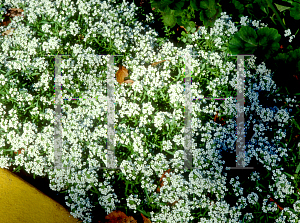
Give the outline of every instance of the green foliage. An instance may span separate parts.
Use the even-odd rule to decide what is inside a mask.
[[[291,8],[292,7],[288,7],[274,3],[275,7],[276,5],[277,10],[281,12],[287,10]]]
[[[168,8],[169,8],[169,5],[175,1],[173,0],[158,1],[154,1],[150,0],[151,5],[152,9],[153,7],[157,9],[158,9],[163,12],[164,11]]]
[[[294,18],[295,20],[299,20],[300,19],[300,1],[298,1],[299,3],[295,2],[291,2],[291,5],[294,7],[290,8],[290,16]]]
[[[280,53],[273,59],[277,62],[274,64],[284,64],[289,65],[296,64],[295,68],[297,72],[300,72],[300,48],[293,50],[285,54],[284,53]]]
[[[174,27],[176,24],[176,18],[174,14],[175,12],[175,10],[172,10],[168,7],[167,7],[165,12],[160,13],[163,15],[163,21],[166,26]]]
[[[240,31],[233,36],[225,51],[235,54],[243,53],[244,54],[254,54],[260,62],[265,61],[266,65],[270,64],[270,70],[274,68],[273,58],[279,53],[287,53],[291,50],[290,44],[284,45],[284,52],[279,49],[285,39],[280,42],[283,31],[287,29],[286,25],[294,24],[295,20],[299,20],[300,16],[300,0],[294,1],[286,0],[278,5],[272,0],[232,0],[228,1],[220,0],[204,0],[200,1],[194,0],[187,1],[171,0],[150,0],[151,8],[155,8],[155,11],[160,13],[164,26],[173,29],[176,25],[184,27],[186,31],[181,31],[180,37],[175,38],[183,44],[193,44],[192,34],[196,31],[195,23],[197,20],[197,25],[203,25],[207,28],[214,26],[215,20],[219,18],[222,11],[226,12],[235,20],[244,16],[248,16],[249,21],[259,21],[268,24],[268,28],[257,29],[250,26],[246,28],[241,27]],[[164,29],[169,31],[169,37],[175,35],[174,30]],[[294,30],[290,28],[295,37],[299,29]],[[288,10],[291,17],[288,18],[286,13]],[[212,45],[206,39],[207,46]],[[278,76],[283,76],[276,70]],[[292,44],[297,44],[295,39]],[[289,89],[291,92],[292,85]],[[203,24],[199,24],[200,20]],[[298,40],[298,47],[300,45]]]
[[[239,32],[236,33],[229,43],[229,49],[233,55],[242,54],[253,54],[255,50],[255,49],[258,45],[256,41],[257,37],[257,35],[253,28],[246,26],[244,27],[242,27]]]
[[[161,1],[157,2],[157,8],[162,7],[164,8],[164,23],[169,24],[169,27],[174,27],[176,24],[183,25],[189,33],[181,32],[184,37],[183,41],[189,42],[191,39],[191,33],[195,32],[195,23],[191,20],[197,17],[199,12],[201,11],[204,17],[203,18],[208,24],[209,16],[218,17],[218,10],[215,9],[222,5],[216,5],[214,0],[204,1],[191,0],[191,1],[170,1]],[[232,54],[243,54],[248,53],[257,55],[261,52],[265,52],[267,56],[263,55],[265,57],[271,58],[272,54],[276,53],[279,47],[279,43],[281,36],[275,28],[269,28],[255,29],[248,27],[243,27],[235,34],[230,42],[229,47],[232,51],[236,51]],[[147,201],[137,208],[138,212],[142,213],[149,218],[149,211],[159,212],[159,207],[166,204],[160,203],[155,201],[158,195],[152,192],[146,190],[146,186],[143,190],[139,185],[141,184],[141,175],[137,175],[136,181],[130,180],[118,169],[115,173],[117,180],[114,180],[114,188],[118,196],[121,200],[123,202],[129,193],[141,194],[141,198],[146,197]],[[153,145],[157,146],[150,152],[154,155],[159,151],[162,153],[162,141],[180,131],[181,126],[173,120],[168,122],[169,126],[161,131],[156,130],[156,132],[142,139],[148,148]],[[288,64],[288,67],[293,67],[293,64],[297,63],[297,70],[300,71],[300,48],[293,51],[291,46],[290,46],[287,53],[279,53],[276,58],[272,58],[272,62],[276,61],[276,65],[285,71],[284,65]],[[95,42],[89,44],[93,49],[97,49],[99,54],[101,48],[103,54],[123,54],[117,50],[113,43],[105,41],[101,41],[101,34],[95,38],[91,38],[91,42]],[[166,96],[165,88],[162,88],[154,97],[154,107],[158,110],[164,110],[171,109],[165,105],[171,104]],[[123,145],[116,148],[117,159],[133,161],[130,155],[134,154],[133,145],[130,141],[129,145]],[[216,70],[210,68],[207,63],[202,63],[202,70],[206,70],[209,71],[206,77],[202,77],[194,81],[201,83],[202,87],[208,85],[212,80],[213,75],[219,75]],[[250,213],[255,208],[257,212],[253,212],[256,219],[264,219],[267,223],[269,219],[274,219],[266,214],[262,214],[260,205],[263,203],[260,201],[255,204],[253,208],[251,206]],[[265,190],[259,194],[261,199],[265,198],[266,194],[270,192],[268,186],[267,188],[269,178],[263,177],[259,185]],[[221,97],[225,97],[234,96],[231,88],[227,86],[216,86],[221,92]],[[246,2],[244,1],[231,0],[238,9],[239,7],[239,12],[246,12],[246,9],[250,9],[250,5],[243,5],[239,2]],[[120,123],[124,123],[132,127],[137,126],[138,119],[130,117],[130,118],[121,120]],[[176,76],[173,77],[173,81],[178,81],[182,79],[184,75],[181,72],[182,65],[172,67],[173,69],[177,68]],[[102,195],[94,185],[90,190],[95,196],[94,204],[99,206],[98,197]],[[211,116],[208,114],[200,111],[197,115],[202,122],[211,120]],[[297,161],[293,161],[289,170],[298,173],[300,170],[300,165],[298,165]],[[25,83],[27,80],[18,73],[10,77],[10,79],[19,78],[20,83]],[[208,210],[203,209],[196,212],[197,218],[204,217]],[[207,49],[212,43],[208,40],[204,40],[203,44],[203,48]],[[27,105],[24,105],[19,111],[23,114],[25,109],[34,108]],[[179,148],[174,146],[171,151],[164,151],[170,155],[174,156],[174,150]],[[268,8],[265,4],[262,4],[261,10],[269,13]],[[14,86],[10,86],[10,88],[4,88],[4,95],[12,94],[8,90]],[[27,76],[31,74],[25,71],[26,77],[34,79],[36,75]],[[244,185],[247,185],[247,189],[255,188],[248,185],[249,180],[243,182]],[[31,119],[35,123],[42,122],[38,116],[37,119]],[[74,45],[76,39],[72,38],[67,41]],[[45,108],[39,103],[37,106],[42,112]],[[84,159],[87,159],[89,151],[87,151],[82,153],[84,154]],[[231,190],[232,186],[228,184],[230,192],[234,197],[235,193]],[[41,126],[45,126],[50,124],[44,122],[38,125]],[[115,59],[115,64],[117,64],[121,58],[117,57]],[[22,122],[25,116],[18,115],[19,118]],[[36,83],[38,81],[36,80],[26,86],[21,87],[29,87],[32,83]],[[186,2],[190,2],[190,6],[184,7]],[[283,11],[280,11],[276,5],[277,9],[281,12],[289,9],[279,8]],[[13,106],[7,105],[7,112]],[[99,182],[104,181],[103,177],[99,177]],[[86,44],[81,40],[77,40],[81,44]],[[124,55],[131,55],[130,52],[125,52]],[[101,188],[102,189],[108,188],[104,184]],[[54,66],[51,70],[50,73],[54,73]],[[295,201],[289,201],[288,205],[292,204]],[[155,175],[151,175],[151,179],[155,179]],[[127,215],[127,206],[124,204],[125,209]],[[295,175],[295,181],[300,179]],[[72,199],[69,199],[68,203],[72,203]],[[11,151],[11,157],[13,157],[13,151]],[[53,94],[49,94],[48,99]],[[78,107],[76,103],[73,107]],[[67,186],[72,185],[67,182]],[[223,117],[220,113],[219,118]],[[6,102],[6,99],[1,99],[5,102]],[[202,147],[204,148],[205,144],[203,143]],[[206,161],[211,164],[210,160]],[[21,168],[19,165],[16,169]],[[246,175],[242,174],[241,178]],[[255,1],[259,3],[263,1]],[[160,42],[164,42],[162,38]],[[0,72],[4,74],[4,70]],[[204,95],[208,96],[204,91]],[[229,170],[229,174],[233,174]],[[120,204],[118,208],[122,207]],[[99,124],[101,119],[99,118]],[[299,195],[297,195],[299,201]],[[165,28],[166,30],[170,28]],[[80,81],[76,79],[75,81]],[[282,205],[286,207],[287,205]],[[258,169],[262,170],[263,168]]]
[[[241,15],[243,13],[245,8],[244,9],[244,5],[240,3],[240,2],[236,0],[232,0],[232,2],[237,10],[238,10]]]
[[[160,12],[162,17],[162,20],[165,26],[173,27],[177,24],[186,28],[190,27],[190,29],[195,27],[195,23],[192,21],[198,14],[198,16],[205,26],[213,27],[215,20],[219,18],[221,14],[222,10],[219,4],[214,1],[216,0],[207,0],[199,2],[195,0],[187,1],[173,1],[175,0],[158,1],[150,0],[151,6]],[[185,2],[189,2],[191,4],[184,8]]]
[[[264,27],[264,28],[257,30],[258,37],[259,41],[259,47],[262,47],[262,50],[264,50],[266,59],[269,59],[271,54],[279,49],[280,45],[279,44],[281,37],[277,30],[273,28]]]
[[[244,26],[236,33],[229,43],[229,49],[233,55],[242,54],[254,54],[255,50],[260,48],[260,51],[265,53],[264,54],[266,59],[269,59],[271,54],[279,49],[280,45],[278,43],[281,37],[277,30],[273,28],[264,27],[256,31],[252,28],[248,26]]]
[[[4,4],[0,4],[0,11],[4,11],[4,8],[1,8],[5,5]],[[4,18],[2,14],[0,14],[0,20],[2,20]]]
[[[254,3],[258,3],[258,6],[259,4],[261,10],[266,14],[268,15],[269,13],[269,8],[268,10],[269,4],[272,4],[272,0],[266,0],[268,1],[264,0],[255,0]]]
[[[200,4],[200,8],[203,9],[200,13],[200,19],[206,27],[213,27],[214,25],[215,20],[219,18],[221,15],[222,9],[218,3],[217,6],[214,0],[207,0],[205,1],[201,1]]]
[[[168,4],[165,4],[165,2],[154,2],[150,1],[151,3],[151,7],[157,9],[161,14],[164,25],[173,28],[177,23],[178,25],[187,27],[189,26],[193,27],[196,25],[190,20],[194,18],[195,18],[194,11],[192,7],[188,7],[187,9],[181,9],[184,5],[184,1],[175,2],[173,1],[167,1]],[[170,3],[173,3],[174,7],[170,8]]]
[[[200,10],[200,6],[199,1],[195,0],[190,0],[190,4],[193,9],[196,10]]]
[[[188,29],[193,28],[195,27],[195,23],[192,21],[190,20],[194,18],[195,18],[194,11],[194,9],[190,6],[187,7],[189,8],[182,10],[184,11],[180,14],[177,14],[182,16],[180,17],[178,17],[177,20],[177,24],[181,26],[187,27]]]

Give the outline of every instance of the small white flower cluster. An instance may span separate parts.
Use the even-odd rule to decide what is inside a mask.
[[[250,195],[249,193],[247,197],[249,203],[254,205],[255,204],[256,204],[258,200],[258,196],[257,193],[253,192],[252,191]]]
[[[255,171],[252,173],[251,174],[251,181],[257,181],[255,180],[259,181],[260,179],[260,173]]]
[[[183,177],[182,175],[168,174],[170,173],[166,172],[166,176],[163,180],[164,184],[160,189],[160,192],[157,197],[154,198],[154,202],[173,203],[177,201],[172,209],[172,215],[170,215],[171,208],[168,206],[162,206],[162,213],[157,214],[156,217],[153,217],[153,221],[156,221],[160,219],[170,219],[167,221],[174,222],[179,222],[182,218],[187,220],[184,221],[189,221],[193,219],[190,215],[190,208],[195,209],[196,207],[192,205],[196,202],[191,202],[187,200],[188,193],[189,195],[193,191],[189,188],[188,183]]]
[[[300,213],[300,200],[299,200],[295,201],[295,203],[293,205],[294,210],[299,213]]]
[[[66,30],[68,31],[72,34],[70,35],[76,36],[79,32],[80,28],[81,29],[78,24],[77,21],[73,21],[75,22],[70,22],[70,25],[68,29]]]
[[[131,193],[127,199],[126,197],[127,205],[129,208],[134,210],[134,213],[136,213],[137,204],[138,205],[140,205],[141,201],[139,198],[136,197],[139,195],[134,195],[134,197]]]
[[[57,50],[59,49],[59,45],[58,44],[61,40],[56,37],[50,37],[49,40],[50,41],[44,42],[43,41],[42,48],[45,52],[49,54],[50,52],[50,50]]]
[[[262,210],[265,214],[266,213],[270,211],[270,212],[274,212],[278,210],[277,204],[274,202],[272,202],[267,205],[268,199],[263,199]]]
[[[280,198],[285,198],[285,194],[289,195],[294,193],[294,191],[291,185],[291,182],[288,181],[286,175],[283,174],[281,170],[277,169],[273,172],[272,180],[273,179],[276,183],[275,184],[277,188],[278,189],[274,192],[275,196],[275,199],[277,199],[277,194],[278,194]],[[275,180],[276,178],[276,181]]]
[[[50,33],[50,30],[49,30],[51,27],[52,26],[48,24],[44,24],[42,27],[42,31],[46,33]]]
[[[291,31],[292,30],[288,29],[286,30],[285,31],[284,37],[285,36],[286,37],[290,36],[289,42],[292,42],[293,38],[295,38],[295,35],[289,36],[291,35]]]
[[[178,83],[175,86],[174,84],[169,86],[169,88],[168,92],[170,96],[171,99],[170,100],[171,104],[173,104],[175,108],[179,106],[183,106],[185,102],[185,99],[186,98],[182,97],[182,93],[184,88]]]
[[[238,197],[238,196],[243,194],[243,190],[245,190],[241,187],[239,187],[240,183],[239,181],[235,181],[235,179],[233,178],[231,178],[230,183],[234,188],[233,187],[233,191],[234,191],[236,196]],[[237,175],[236,179],[238,180],[239,178]]]
[[[53,178],[51,189],[59,191],[68,184],[73,185],[68,190],[72,204],[66,203],[71,207],[73,216],[91,222],[90,210],[92,206],[86,196],[86,192],[94,185],[99,191],[99,203],[108,213],[115,210],[119,201],[112,185],[114,171],[104,171],[105,182],[99,183],[97,174],[90,169],[101,167],[101,162],[106,163],[105,139],[107,139],[107,126],[104,122],[107,109],[107,103],[95,100],[80,100],[73,109],[70,101],[64,102],[62,108],[63,142],[63,164],[71,166],[69,173],[46,170],[54,163],[53,127],[47,126],[39,133],[36,124],[28,121],[20,125],[17,110],[11,109],[6,115],[4,102],[12,97],[17,98],[18,107],[29,108],[30,115],[48,121],[53,125],[55,112],[49,108],[52,98],[47,99],[42,92],[49,90],[49,83],[53,76],[49,69],[50,65],[48,60],[44,58],[46,53],[55,53],[67,50],[77,58],[63,59],[61,65],[63,92],[64,97],[70,98],[74,95],[65,89],[78,88],[75,92],[84,98],[105,97],[105,92],[99,93],[105,76],[108,57],[96,57],[96,50],[88,45],[98,37],[115,47],[119,52],[126,54],[125,67],[133,70],[132,78],[136,80],[132,88],[128,89],[116,82],[115,101],[122,107],[115,115],[115,123],[119,124],[121,119],[143,117],[139,126],[147,129],[149,124],[160,130],[167,129],[166,119],[175,120],[179,126],[183,119],[183,110],[185,105],[184,88],[180,81],[171,81],[171,72],[164,70],[186,62],[186,58],[180,56],[190,53],[199,53],[199,58],[191,57],[191,70],[196,70],[195,77],[205,76],[206,70],[199,69],[203,64],[210,69],[220,70],[220,75],[212,79],[208,85],[192,84],[192,94],[198,96],[208,89],[213,97],[217,97],[219,93],[216,89],[228,84],[236,90],[237,80],[228,81],[232,70],[236,76],[236,65],[233,58],[223,62],[221,53],[201,51],[199,45],[187,45],[185,49],[175,48],[168,40],[155,52],[157,33],[148,27],[148,31],[134,20],[136,7],[133,3],[129,6],[125,1],[115,7],[115,1],[94,2],[82,0],[76,4],[69,0],[63,1],[64,7],[58,7],[50,0],[34,1],[25,1],[23,6],[14,0],[7,0],[7,4],[15,8],[22,7],[31,25],[37,23],[42,15],[47,19],[57,22],[64,28],[50,38],[35,39],[31,26],[25,26],[23,17],[17,18],[4,29],[16,27],[14,34],[9,38],[5,36],[0,38],[3,53],[0,57],[0,66],[7,70],[29,70],[41,73],[38,83],[33,84],[35,96],[11,86],[8,94],[2,97],[0,105],[2,117],[0,127],[6,133],[0,141],[2,148],[6,143],[12,145],[12,151],[16,152],[21,148],[26,148],[26,153],[16,154],[15,163],[40,176],[48,174]],[[161,177],[165,169],[183,166],[184,150],[178,149],[174,154],[174,159],[167,160],[165,153],[174,148],[172,141],[178,146],[184,145],[184,128],[162,142],[162,152],[154,153],[152,149],[158,145],[146,147],[143,141],[145,137],[138,128],[132,128],[123,123],[118,126],[126,131],[115,135],[115,143],[125,144],[132,149],[133,155],[122,161],[120,167],[127,181],[136,181],[138,175],[142,175],[142,187],[154,196],[156,202],[179,202],[171,207],[161,205],[161,211],[156,213],[151,212],[151,221],[188,222],[193,219],[190,211],[200,206],[209,209],[208,214],[212,221],[227,221],[238,222],[243,217],[240,210],[247,205],[246,201],[253,204],[257,201],[257,193],[252,192],[245,198],[238,177],[230,181],[240,204],[232,207],[223,200],[226,192],[226,177],[221,175],[224,163],[216,147],[233,148],[235,140],[235,120],[229,120],[223,128],[212,121],[199,120],[199,112],[214,115],[216,111],[225,110],[222,115],[236,114],[235,103],[232,99],[220,102],[203,100],[194,104],[192,110],[193,132],[202,131],[201,142],[206,146],[200,146],[192,139],[193,164],[201,169],[191,171],[188,182],[183,177],[184,170],[175,169],[175,173],[167,174],[160,195],[154,191],[158,187],[150,177]],[[253,122],[255,133],[247,147],[246,164],[254,157],[267,169],[272,172],[275,185],[270,185],[270,190],[277,189],[274,193],[276,199],[292,193],[291,183],[278,170],[276,161],[280,161],[279,156],[287,155],[288,148],[284,148],[274,145],[270,146],[267,138],[263,137],[265,131],[271,130],[266,122],[271,120],[279,123],[279,127],[273,131],[278,142],[286,136],[286,132],[282,130],[289,123],[289,111],[280,108],[276,111],[260,106],[257,91],[264,90],[274,93],[276,87],[271,77],[271,72],[262,64],[255,67],[255,56],[244,61],[256,72],[244,72],[249,81],[245,85],[245,96],[250,105],[245,107],[245,114],[250,118],[245,123],[245,129]],[[212,48],[216,51],[225,45],[229,37],[239,31],[226,13],[222,13],[222,17],[216,21],[215,27],[210,29],[210,33],[203,27],[192,37],[196,44],[199,39],[215,40]],[[166,93],[173,111],[161,111],[152,106],[166,84],[168,88]],[[65,43],[66,38],[74,38],[86,25],[87,29],[84,39],[86,45]],[[161,61],[163,57],[171,61],[163,64],[163,71],[156,67],[144,68],[141,64],[145,62]],[[1,74],[1,86],[16,85],[19,81]],[[1,150],[0,168],[8,168],[11,158]],[[135,209],[140,203],[140,198],[130,196],[127,200],[128,207]],[[82,162],[84,149],[90,152],[87,158],[90,170],[80,171],[86,163]],[[84,26],[78,21],[67,19],[77,11],[85,22]],[[217,200],[210,207],[210,200],[205,198],[206,191],[216,194]],[[37,101],[47,107],[44,114],[34,106]],[[92,132],[93,121],[97,118],[102,121]],[[79,89],[88,82],[89,91],[82,93]],[[252,24],[243,16],[240,23],[245,26]],[[147,103],[137,104],[143,96],[149,98]],[[274,205],[264,206],[262,210],[275,210]],[[43,25],[42,30],[47,33],[52,25]],[[259,179],[259,173],[254,173],[250,180]],[[23,135],[15,131],[23,126]],[[287,103],[292,105],[295,101],[286,98]],[[182,74],[186,70],[181,67],[177,70]],[[259,21],[253,21],[252,25],[258,27]],[[119,68],[113,66],[114,74]],[[257,192],[262,192],[262,188],[257,187]],[[17,60],[6,60],[10,56]],[[195,196],[194,200],[190,202],[190,196]],[[201,222],[207,222],[207,219],[201,218]],[[261,73],[261,78],[257,78],[257,73]],[[247,218],[251,219],[252,215],[248,213]],[[126,95],[131,99],[123,100]],[[140,35],[144,29],[146,34]]]
[[[164,124],[165,122],[164,117],[164,113],[159,113],[155,116],[154,121],[154,126],[160,130],[162,129],[163,122]]]

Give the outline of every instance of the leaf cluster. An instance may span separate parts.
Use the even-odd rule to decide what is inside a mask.
[[[297,50],[300,46],[300,42],[298,37],[300,13],[300,2],[287,0],[256,0],[252,1],[248,0],[232,0],[228,1],[220,0],[204,0],[200,1],[192,0],[188,1],[168,0],[150,0],[151,8],[160,13],[161,19],[167,30],[171,31],[174,27],[179,26],[185,30],[180,32],[178,39],[184,43],[192,43],[192,33],[196,33],[196,25],[202,25],[208,29],[214,26],[215,21],[220,17],[222,11],[227,13],[234,21],[238,21],[242,16],[247,16],[250,21],[259,21],[268,25],[268,27],[260,28],[253,27],[251,23],[246,27],[236,26],[240,27],[239,31],[232,37],[225,51],[233,55],[242,54],[252,54],[256,56],[258,63],[265,62],[266,66],[274,72],[274,81],[280,87],[287,90],[293,94],[299,92],[300,80],[299,75]],[[295,37],[292,44],[288,41],[286,37],[281,38],[284,33],[288,28]],[[283,67],[289,67],[289,74],[281,71]],[[210,48],[213,45],[206,41]],[[288,61],[283,58],[292,58]],[[173,30],[172,34],[176,33]]]

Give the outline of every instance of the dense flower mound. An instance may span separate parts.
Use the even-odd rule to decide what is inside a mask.
[[[40,176],[49,176],[52,190],[67,192],[66,201],[72,215],[87,222],[92,222],[91,210],[96,205],[103,207],[108,215],[124,202],[129,210],[139,211],[147,209],[150,216],[143,212],[152,222],[191,222],[197,217],[198,222],[238,222],[242,219],[252,221],[254,211],[276,212],[277,204],[267,204],[267,199],[259,195],[264,188],[260,183],[262,174],[269,173],[271,180],[268,188],[281,203],[290,194],[297,193],[281,165],[283,158],[287,158],[289,149],[285,143],[286,129],[290,124],[290,110],[279,105],[282,99],[292,107],[296,103],[294,99],[277,95],[277,88],[272,79],[272,72],[263,64],[255,65],[255,56],[245,59],[245,132],[254,131],[252,137],[246,141],[246,165],[258,167],[247,178],[257,186],[245,188],[248,183],[241,185],[239,177],[229,178],[223,154],[235,152],[236,132],[236,102],[231,97],[235,97],[237,82],[236,57],[227,55],[226,48],[230,37],[239,30],[225,13],[217,20],[214,28],[207,30],[203,27],[193,35],[193,44],[182,49],[165,40],[159,45],[157,33],[148,26],[134,20],[137,7],[133,4],[119,3],[113,0],[105,1],[94,1],[6,0],[4,7],[9,8],[22,8],[24,16],[15,17],[9,25],[0,27],[0,33],[14,28],[13,34],[0,37],[1,50],[0,61],[0,88],[3,93],[0,100],[1,114],[0,167],[5,168],[14,165]],[[107,100],[90,100],[106,96],[106,78],[108,57],[97,54],[123,54],[122,63],[129,71],[133,86],[119,85],[115,79],[115,145],[118,170],[98,169],[106,165],[107,113]],[[72,55],[63,58],[61,63],[63,98],[83,97],[87,100],[64,101],[62,108],[63,144],[63,164],[69,168],[60,170],[54,169],[54,120],[55,114],[53,98],[54,90],[54,58],[46,55],[67,54]],[[193,165],[199,169],[183,170],[184,158],[184,83],[185,59],[188,54],[198,54],[191,57],[192,77],[192,98],[210,97],[227,98],[226,100],[194,100],[192,112]],[[275,222],[283,219],[298,222],[299,209],[295,201],[294,209],[285,208]],[[261,28],[257,20],[251,24],[244,16],[237,27],[251,25]],[[215,114],[222,115],[225,125],[212,121]],[[271,102],[267,105],[260,103],[259,97],[263,93]],[[225,196],[230,192],[237,200],[233,205]],[[166,173],[160,188],[157,181],[167,169],[173,170]],[[153,68],[144,64],[167,60]],[[120,178],[126,190],[116,190]],[[92,194],[97,197],[96,202],[91,198]],[[120,69],[114,65],[114,73]],[[147,18],[149,24],[154,17]],[[16,153],[22,148],[24,152]],[[207,197],[208,192],[213,198]]]

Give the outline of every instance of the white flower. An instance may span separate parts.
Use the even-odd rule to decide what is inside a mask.
[[[192,38],[193,43],[183,48],[177,48],[167,40],[158,48],[156,39],[158,35],[153,29],[134,20],[137,8],[134,3],[109,1],[99,2],[82,0],[77,2],[65,1],[61,5],[49,0],[35,1],[26,1],[23,8],[30,25],[26,25],[23,19],[17,18],[9,26],[18,25],[13,36],[0,38],[1,50],[0,61],[3,72],[0,76],[3,90],[7,89],[8,94],[1,97],[0,106],[1,117],[0,126],[3,132],[0,145],[11,144],[13,153],[24,147],[26,152],[15,156],[14,164],[36,174],[51,176],[51,189],[60,190],[69,185],[67,198],[74,217],[84,219],[85,222],[91,222],[91,203],[87,196],[91,192],[92,184],[97,190],[99,204],[109,213],[117,208],[119,201],[113,186],[117,170],[97,170],[108,163],[107,149],[108,127],[104,120],[107,116],[107,108],[105,84],[108,60],[106,56],[97,56],[97,41],[101,43],[99,47],[105,44],[126,56],[122,58],[123,65],[131,71],[130,76],[136,81],[130,89],[116,83],[114,91],[116,105],[114,119],[116,130],[113,136],[114,146],[121,144],[131,153],[127,160],[115,160],[127,182],[135,181],[141,176],[144,180],[142,194],[146,190],[161,210],[151,214],[151,222],[193,222],[192,210],[200,207],[198,200],[203,208],[207,207],[212,221],[219,222],[239,222],[242,218],[240,209],[246,205],[246,201],[251,204],[258,202],[256,190],[262,193],[262,187],[248,188],[241,185],[238,178],[230,180],[233,192],[238,197],[238,207],[232,207],[223,199],[226,193],[226,173],[222,174],[225,162],[219,153],[220,148],[234,150],[235,136],[234,116],[232,120],[228,117],[236,113],[236,103],[232,98],[224,101],[210,100],[192,101],[192,119],[193,135],[200,139],[192,139],[193,164],[199,167],[183,178],[186,170],[178,169],[167,175],[160,194],[156,193],[157,185],[153,178],[161,177],[165,169],[184,166],[184,124],[186,100],[183,80],[186,70],[183,66],[187,58],[182,56],[193,53],[198,55],[191,56],[192,96],[205,98],[208,94],[213,97],[217,97],[221,89],[233,90],[244,86],[236,77],[236,65],[232,60],[224,61],[224,55],[217,50],[227,45],[229,38],[239,30],[224,11],[221,17],[209,31],[203,26]],[[252,68],[254,72],[245,71],[245,97],[249,105],[245,107],[245,115],[250,118],[244,121],[246,130],[252,123],[254,133],[246,148],[245,163],[249,165],[251,158],[261,163],[271,174],[273,180],[268,189],[274,193],[274,198],[284,199],[286,195],[293,192],[293,186],[277,166],[281,158],[290,150],[274,144],[274,140],[279,141],[288,135],[286,129],[290,120],[289,111],[281,108],[265,108],[258,100],[258,92],[263,90],[273,94],[277,88],[272,79],[271,72],[263,64],[255,65],[255,56],[245,60],[245,64]],[[70,57],[62,59],[61,66],[63,97],[72,98],[76,94],[85,99],[76,101],[64,100],[62,107],[62,163],[68,168],[61,170],[50,170],[57,156],[53,139],[56,111],[51,107],[53,100],[51,81],[53,82],[54,60],[45,57],[50,51],[54,54],[69,53]],[[48,20],[57,23],[61,32],[42,40],[36,37],[32,24],[36,24],[41,14]],[[25,70],[39,75],[34,80],[30,92],[25,85],[21,91],[17,86],[19,79],[27,79]],[[10,151],[0,150],[0,167],[9,169]],[[139,197],[131,194],[126,200],[129,208],[135,211],[141,202]],[[155,143],[144,136],[153,137],[155,131],[160,129],[165,132],[169,129],[168,136]],[[14,108],[28,109],[28,114],[32,119],[19,123],[20,114]],[[212,51],[208,52],[200,49],[199,39],[210,39]],[[213,116],[217,111],[221,112],[226,122],[225,127],[213,122]],[[202,199],[205,192],[214,193],[217,199],[213,206]],[[156,67],[144,67],[145,60],[150,63],[163,59],[169,60]],[[155,100],[167,99],[169,103],[162,109],[155,107]],[[258,26],[260,21],[251,21],[242,16],[240,24]],[[262,212],[278,210],[276,205],[268,205],[263,201]],[[83,42],[66,41],[84,31]],[[41,28],[43,32],[50,33],[52,23],[43,24]],[[274,133],[273,144],[265,134],[269,129]],[[170,208],[158,203],[180,201]],[[250,180],[260,181],[259,172],[254,172]],[[4,74],[10,71],[13,75],[20,73],[20,78],[12,78]],[[16,106],[9,109],[5,108],[6,99]],[[81,19],[69,19],[78,12]],[[151,14],[145,18],[150,23],[154,18]],[[18,4],[13,1],[11,7],[20,8]],[[171,149],[177,149],[169,160]],[[245,218],[252,220],[253,216],[245,214]],[[118,67],[113,66],[113,73],[117,73]],[[288,103],[292,105],[296,103],[285,98]],[[273,122],[273,131],[269,126],[269,121]],[[286,36],[295,37],[286,32]],[[198,82],[202,80],[206,75],[206,81]],[[245,192],[247,199],[241,195]]]
[[[252,20],[252,24],[253,26],[258,28],[259,26],[259,21],[254,20],[253,22]]]
[[[248,16],[245,16],[241,17],[241,22],[240,20],[241,25],[246,26],[247,26],[247,24],[249,21]]]
[[[51,27],[52,26],[48,24],[44,24],[42,27],[42,31],[46,33],[50,33],[50,30],[49,30]]]
[[[300,212],[300,200],[297,200],[293,205],[293,207],[296,212]]]
[[[285,32],[284,36],[286,37],[291,35],[291,31],[292,30],[289,29],[285,30]]]

